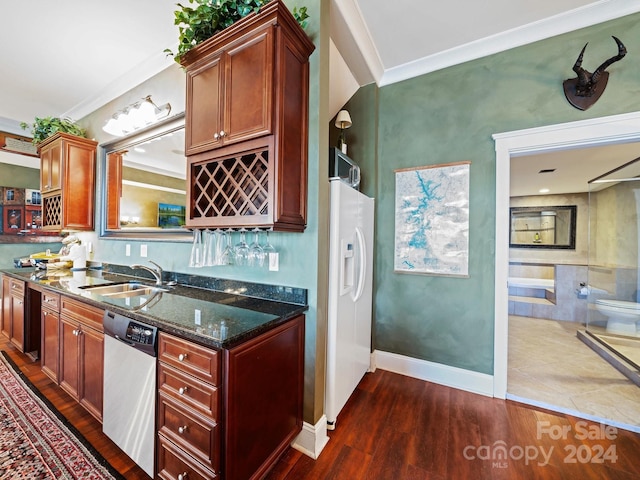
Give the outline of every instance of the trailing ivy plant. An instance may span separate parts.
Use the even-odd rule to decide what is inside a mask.
[[[189,0],[189,4],[195,4],[195,8],[178,3],[179,9],[174,12],[175,17],[174,24],[179,27],[179,42],[176,54],[169,49],[163,51],[169,55],[174,56],[174,60],[179,63],[184,55],[194,47],[253,12],[258,12],[262,6],[273,0]],[[302,28],[306,27],[308,15],[306,6],[299,9],[295,8],[292,13]]]
[[[86,138],[86,131],[77,124],[68,118],[50,117],[44,117],[42,118],[36,117],[32,125],[25,122],[20,123],[22,128],[26,130],[30,128],[33,138],[32,143],[37,144],[58,132],[67,133]]]

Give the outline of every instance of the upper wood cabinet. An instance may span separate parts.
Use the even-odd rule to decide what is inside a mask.
[[[94,208],[97,142],[87,139],[64,133],[59,132],[37,145],[41,161],[42,223],[43,230],[58,231],[65,229],[78,230],[94,230]]]
[[[222,146],[271,133],[272,123],[273,69],[274,54],[273,41],[274,32],[271,27],[250,32],[246,36],[226,46],[221,52],[209,55],[189,67],[187,71],[187,103],[189,107],[186,112],[186,154],[190,155]]]
[[[236,228],[255,227],[287,231],[303,231],[306,225],[308,135],[309,57],[315,47],[281,0],[274,0],[261,9],[259,13],[245,18],[188,52],[182,62],[187,75],[185,127],[186,133],[185,147],[188,158],[188,212],[186,224],[191,227]]]

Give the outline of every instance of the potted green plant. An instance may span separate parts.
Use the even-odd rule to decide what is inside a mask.
[[[32,142],[37,145],[39,143],[58,132],[69,133],[81,137],[86,138],[86,131],[77,124],[68,118],[50,117],[44,117],[42,118],[36,117],[32,125],[25,122],[21,122],[21,127],[26,130],[30,128],[33,139]]]
[[[252,13],[257,13],[261,7],[273,0],[189,0],[189,4],[198,4],[194,7],[186,6],[180,3],[176,4],[180,8],[175,11],[175,23],[179,28],[179,44],[175,53],[168,49],[163,51],[174,58],[179,64],[181,59],[189,50],[230,26],[237,21]],[[308,16],[306,7],[295,7],[292,12],[298,23],[305,29],[307,24],[306,20]]]

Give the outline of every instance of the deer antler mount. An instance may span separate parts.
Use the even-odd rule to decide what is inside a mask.
[[[618,46],[618,54],[602,63],[592,74],[582,67],[583,56],[587,45],[586,43],[573,67],[573,71],[577,74],[577,78],[565,80],[563,84],[565,95],[570,104],[581,110],[586,110],[598,100],[604,91],[609,77],[609,72],[605,71],[607,67],[623,58],[627,52],[626,48],[619,39],[614,36],[613,37]]]

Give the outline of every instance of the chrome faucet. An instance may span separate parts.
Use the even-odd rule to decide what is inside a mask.
[[[142,269],[151,273],[154,277],[156,281],[156,285],[163,285],[162,277],[163,273],[163,269],[156,263],[152,261],[148,261],[157,267],[156,269],[140,264],[133,264],[129,267],[132,269]]]

